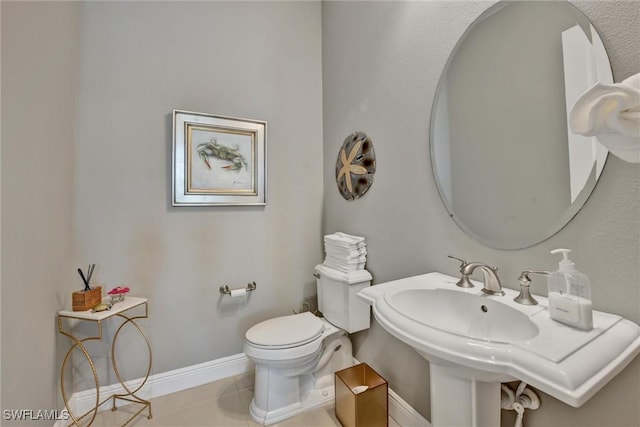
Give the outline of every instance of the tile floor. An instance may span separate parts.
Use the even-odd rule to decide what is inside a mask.
[[[145,411],[128,425],[139,427],[153,427],[157,426],[172,427],[260,427],[251,418],[248,410],[253,391],[253,373],[232,377],[179,392],[152,399],[152,419],[147,419]],[[340,422],[336,419],[333,406],[329,405],[307,412],[273,425],[275,427],[341,427]],[[121,406],[114,412],[108,409],[98,413],[92,425],[99,427],[109,427],[120,426],[132,414],[139,409],[138,405]],[[389,427],[400,427],[390,416]]]

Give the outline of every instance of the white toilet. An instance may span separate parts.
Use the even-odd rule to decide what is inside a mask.
[[[366,329],[370,327],[370,306],[357,298],[357,292],[370,285],[372,277],[368,271],[362,270],[346,274],[319,264],[315,269],[317,281],[318,307],[325,317],[320,318],[308,312],[273,318],[256,324],[247,331],[245,337],[244,352],[255,364],[255,376],[254,395],[250,407],[250,414],[256,422],[266,425],[272,424],[333,400],[334,392],[334,372],[353,365],[352,346],[347,334]]]

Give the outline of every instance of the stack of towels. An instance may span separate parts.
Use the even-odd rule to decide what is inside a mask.
[[[366,262],[366,245],[364,241],[364,237],[360,237],[347,234],[340,232],[324,236],[324,241],[326,256],[323,264],[326,266],[347,274],[364,269]]]

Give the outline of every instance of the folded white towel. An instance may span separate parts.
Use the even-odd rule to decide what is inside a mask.
[[[342,232],[336,232],[335,234],[340,237],[352,242],[356,243],[360,243],[365,241],[364,237],[352,235]]]
[[[575,133],[587,136],[594,136],[613,154],[628,162],[640,163],[640,72],[617,84],[606,85],[598,83],[585,92],[575,103],[570,114],[569,121],[571,129]]]
[[[335,240],[330,238],[325,238],[324,241],[325,245],[329,245],[339,247],[346,247],[350,248],[365,247],[366,245],[367,244],[363,241],[357,242],[348,242],[339,240]]]
[[[323,263],[324,265],[342,273],[347,274],[356,272],[362,270],[364,270],[366,263],[364,262],[356,264],[350,265],[337,264],[332,262],[329,260],[325,260]]]
[[[355,256],[366,255],[367,252],[366,247],[341,247],[330,245],[325,245],[325,252],[334,254],[337,256],[348,257]]]
[[[324,236],[324,241],[327,242],[329,241],[337,244],[352,245],[358,245],[364,243],[364,237],[355,236],[340,232],[336,232],[336,233]]]
[[[333,256],[331,254],[327,254],[325,258],[325,260],[327,260],[337,264],[348,265],[362,263],[366,262],[366,256],[362,256],[354,258],[345,258]]]
[[[366,247],[354,248],[345,248],[327,245],[325,245],[325,251],[328,255],[330,253],[337,256],[348,257],[355,257],[363,255],[366,255],[367,252]]]

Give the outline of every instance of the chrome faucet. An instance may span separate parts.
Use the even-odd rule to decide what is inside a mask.
[[[506,295],[502,289],[501,283],[497,274],[498,267],[491,267],[483,263],[477,262],[470,262],[472,263],[467,263],[461,267],[461,273],[467,276],[471,275],[476,268],[478,268],[482,271],[484,278],[484,286],[481,292],[491,295]]]

